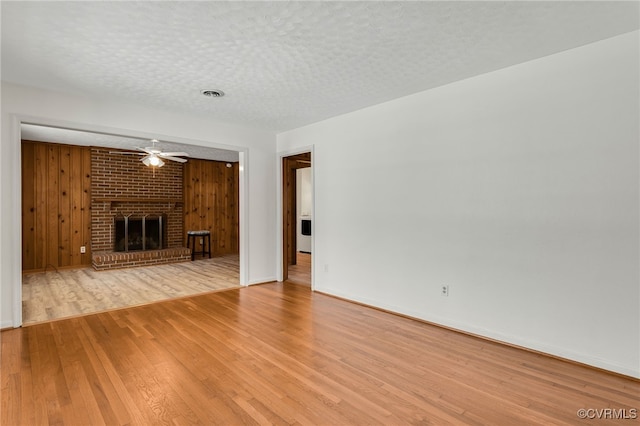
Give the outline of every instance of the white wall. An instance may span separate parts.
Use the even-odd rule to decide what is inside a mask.
[[[312,169],[310,166],[305,168],[297,169],[296,174],[297,182],[296,187],[297,193],[296,197],[297,207],[297,212],[298,216],[311,216],[312,212],[312,184],[311,179]]]
[[[14,260],[19,259],[20,245],[16,245],[13,237],[15,229],[20,229],[20,191],[16,183],[20,179],[19,148],[11,133],[14,129],[10,119],[15,115],[35,117],[37,122],[71,122],[89,130],[121,130],[120,134],[153,137],[181,142],[191,142],[207,146],[245,150],[248,163],[247,174],[248,224],[244,224],[244,229],[248,234],[248,265],[246,281],[252,283],[275,280],[276,256],[275,252],[276,236],[274,224],[276,220],[275,134],[217,122],[206,117],[190,116],[105,100],[59,93],[4,83],[2,87],[2,136],[0,148],[0,197],[2,205],[0,220],[0,327],[7,327],[15,324],[12,302],[13,295],[11,290],[16,278],[20,276],[20,267]]]
[[[302,227],[301,222],[303,215],[306,219],[310,219],[312,214],[312,169],[310,166],[305,168],[296,169],[296,208],[297,216],[296,220],[297,240],[297,251],[311,253],[312,249],[312,243],[311,236],[302,235]]]
[[[278,152],[314,145],[315,229],[315,289],[640,378],[639,205],[639,140],[638,31],[389,102],[278,135]],[[439,295],[442,283],[451,286],[448,298]]]

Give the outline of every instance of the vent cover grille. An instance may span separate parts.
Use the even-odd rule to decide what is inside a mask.
[[[202,89],[201,94],[208,97],[220,97],[224,96],[224,92],[223,92],[220,90],[203,90]]]

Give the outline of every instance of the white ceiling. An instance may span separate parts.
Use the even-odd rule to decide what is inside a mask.
[[[20,2],[2,1],[2,79],[13,83],[89,95],[207,116],[214,119],[280,132],[354,110],[638,29],[638,2],[520,2],[447,1],[441,2],[215,2],[211,1],[135,2]],[[215,100],[201,95],[201,89],[221,89],[227,96]]]

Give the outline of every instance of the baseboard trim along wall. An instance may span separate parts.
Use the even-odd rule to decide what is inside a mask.
[[[14,328],[13,324],[9,321],[3,321],[1,322],[0,323],[0,331],[3,331],[7,329],[11,329]]]
[[[403,317],[420,322],[489,341],[520,349],[566,362],[579,365],[636,380],[640,382],[640,372],[596,358],[591,357],[569,351],[563,348],[552,347],[540,342],[528,342],[513,336],[509,336],[465,324],[455,324],[448,320],[437,318],[425,318],[416,314],[404,313],[393,307],[376,305],[374,301],[364,301],[351,298],[325,289],[313,291],[331,297]]]
[[[260,279],[249,280],[248,285],[254,285],[265,284],[278,281],[277,280],[277,279],[274,275],[273,277],[269,277]]]

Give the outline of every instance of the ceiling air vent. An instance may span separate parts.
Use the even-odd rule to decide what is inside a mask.
[[[224,96],[224,92],[220,90],[202,90],[201,92],[203,96],[211,97],[215,98]]]

